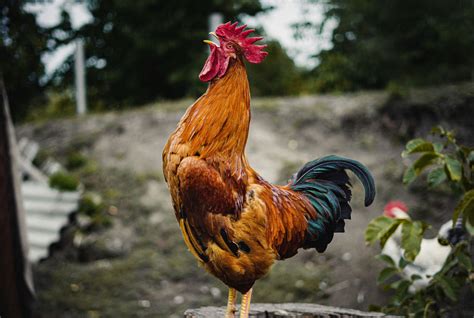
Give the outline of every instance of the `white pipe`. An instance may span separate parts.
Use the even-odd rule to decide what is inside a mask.
[[[82,39],[76,39],[75,62],[75,71],[76,109],[78,115],[82,115],[87,112],[86,93],[85,71],[84,54],[84,45]]]

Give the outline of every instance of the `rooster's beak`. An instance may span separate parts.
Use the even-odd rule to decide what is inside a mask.
[[[209,40],[203,40],[204,43],[211,45],[217,46],[217,44]]]
[[[213,45],[217,47],[218,47],[220,46],[216,43],[210,40],[203,40],[203,42],[209,45]],[[219,40],[219,39],[215,32],[209,32],[209,34],[213,36],[218,40]]]

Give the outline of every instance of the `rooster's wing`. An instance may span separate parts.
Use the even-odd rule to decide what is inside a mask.
[[[221,248],[234,254],[238,254],[238,246],[233,239],[233,230],[232,223],[239,219],[240,215],[243,194],[239,189],[238,183],[231,177],[223,179],[218,168],[197,157],[187,157],[181,161],[177,170],[179,198],[178,206],[179,210],[178,217],[181,229],[186,243],[192,252],[204,262],[209,261],[206,253],[207,245],[211,241]]]

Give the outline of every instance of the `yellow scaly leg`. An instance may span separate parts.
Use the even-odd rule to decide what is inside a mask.
[[[227,307],[226,311],[225,318],[234,318],[234,315],[236,311],[235,305],[236,299],[236,289],[232,288],[229,288],[228,300]]]
[[[250,305],[252,293],[252,289],[250,289],[247,293],[242,296],[242,300],[240,310],[240,318],[248,318],[249,313],[250,309]]]

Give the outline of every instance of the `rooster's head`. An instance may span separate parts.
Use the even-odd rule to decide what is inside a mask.
[[[262,37],[247,37],[255,30],[251,29],[245,29],[247,25],[238,26],[238,22],[232,23],[228,22],[217,27],[216,31],[210,33],[218,39],[218,44],[208,40],[203,41],[210,45],[210,54],[199,76],[200,80],[204,82],[208,82],[215,78],[224,76],[233,59],[245,58],[248,62],[256,64],[262,62],[268,53],[263,50],[267,45],[257,45],[254,43],[262,39]]]
[[[400,201],[390,201],[384,208],[384,215],[391,218],[404,219],[409,219],[408,210],[406,204]]]

